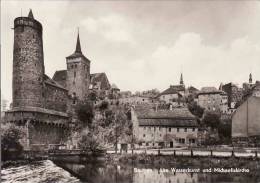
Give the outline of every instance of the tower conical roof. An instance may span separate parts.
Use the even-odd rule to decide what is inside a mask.
[[[78,33],[77,40],[75,53],[78,53],[82,54],[80,40],[79,35],[79,31]]]
[[[28,15],[28,17],[34,19],[34,18],[31,8]]]

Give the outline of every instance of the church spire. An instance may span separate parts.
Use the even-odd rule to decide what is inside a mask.
[[[28,17],[34,19],[34,18],[31,8],[28,15]]]
[[[79,53],[82,54],[80,42],[79,34],[79,30],[78,28],[78,33],[77,40],[75,53]]]
[[[180,79],[180,85],[184,85],[183,76],[182,72],[181,74]]]
[[[250,72],[249,77],[249,83],[252,84],[252,74]]]

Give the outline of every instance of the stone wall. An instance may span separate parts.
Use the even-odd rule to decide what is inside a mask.
[[[45,108],[58,111],[67,112],[68,94],[67,90],[60,88],[50,84],[46,83],[44,90],[44,97],[45,103],[44,108]]]
[[[49,144],[57,144],[64,143],[69,135],[68,117],[59,115],[55,112],[51,113],[46,113],[34,111],[35,112],[29,111],[7,111],[5,117],[5,122],[9,123],[13,123],[20,127],[26,134],[22,140],[21,138],[21,142],[25,149],[40,148],[40,149],[47,148]]]

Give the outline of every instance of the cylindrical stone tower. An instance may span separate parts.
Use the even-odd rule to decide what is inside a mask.
[[[22,107],[43,107],[43,88],[44,66],[43,50],[42,31],[42,27],[41,23],[34,19],[31,9],[28,16],[29,17],[19,17],[14,20],[14,37],[13,60],[13,108]]]

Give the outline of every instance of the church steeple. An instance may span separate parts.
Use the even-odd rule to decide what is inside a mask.
[[[80,41],[79,34],[79,29],[78,32],[77,40],[75,53],[79,53],[82,54]]]
[[[249,83],[252,84],[252,74],[250,72],[249,77]]]
[[[28,15],[28,17],[34,19],[34,18],[31,8]]]
[[[180,79],[180,85],[184,85],[183,76],[182,72],[181,74]]]

